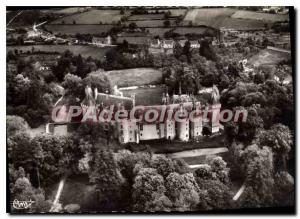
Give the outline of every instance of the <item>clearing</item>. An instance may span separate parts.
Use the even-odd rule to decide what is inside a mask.
[[[108,78],[111,82],[119,87],[139,86],[143,85],[147,85],[160,84],[162,79],[162,72],[159,70],[151,68],[134,68],[132,69],[117,70],[109,71],[105,72]]]

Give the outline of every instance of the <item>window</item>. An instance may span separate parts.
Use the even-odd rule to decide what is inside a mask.
[[[159,129],[159,123],[156,124],[156,129]]]
[[[120,128],[121,129],[123,129],[123,125],[121,123]]]
[[[143,124],[140,125],[140,130],[143,131]]]

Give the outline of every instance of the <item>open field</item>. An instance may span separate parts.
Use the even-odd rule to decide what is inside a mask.
[[[163,37],[165,33],[172,29],[173,28],[157,28],[153,27],[155,28],[146,28],[152,36],[158,36]]]
[[[286,21],[290,20],[289,19],[289,15],[277,14],[273,14],[267,13],[257,12],[242,10],[238,10],[231,16],[232,18],[243,19],[264,20],[263,21],[271,22]]]
[[[164,19],[164,14],[143,14],[141,15],[132,15],[128,18],[129,22],[131,20],[145,20],[160,19]]]
[[[120,90],[123,92],[124,96],[130,96],[133,94],[135,94],[136,101],[136,105],[146,105],[144,106],[151,105],[156,105],[161,104],[163,92],[165,92],[165,88],[162,86],[157,86],[152,88],[148,87],[140,87],[136,89],[124,90]]]
[[[279,63],[279,62],[283,60],[287,60],[291,58],[291,54],[277,51],[267,49],[260,51],[260,52],[252,57],[248,60],[248,63],[254,65],[254,66],[267,65],[275,65]]]
[[[230,8],[200,8],[198,9],[193,9],[188,12],[185,17],[183,21],[185,24],[191,21],[195,25],[203,25],[210,26],[216,28],[224,27],[227,28],[231,28],[239,30],[250,30],[265,29],[264,25],[272,23],[279,21],[288,21],[288,15],[273,14],[247,11]]]
[[[76,55],[80,54],[84,57],[86,58],[90,56],[97,59],[101,60],[104,58],[105,54],[110,48],[101,48],[92,46],[84,45],[86,46],[80,45],[29,45],[25,46],[7,46],[7,51],[16,49],[21,50],[24,52],[30,51],[30,53],[33,47],[35,52],[41,51],[42,52],[55,52],[62,53],[67,50],[69,50]]]
[[[84,12],[60,18],[52,22],[51,24],[63,24],[61,23],[69,24],[73,24],[74,20],[77,24],[98,24],[101,22],[104,24],[111,24],[114,22],[118,22],[121,18],[121,17],[125,15],[121,15],[119,10],[105,10],[93,9],[86,12]]]
[[[241,19],[229,18],[225,18],[222,22],[221,27],[225,27],[225,28],[245,31],[250,30],[264,30],[265,28],[265,23],[261,21],[253,19]]]
[[[151,68],[136,68],[134,69],[114,70],[105,72],[108,78],[113,84],[118,85],[118,87],[139,86],[143,85],[156,84],[160,83],[162,78],[162,71]]]
[[[59,24],[54,24],[52,25],[46,25],[46,29],[54,34],[59,34],[57,33],[71,35],[77,35],[75,34],[80,33],[99,34],[106,33],[112,29],[113,25],[77,25],[69,24],[65,25]]]
[[[214,32],[211,28],[203,27],[177,27],[174,31],[174,32],[182,35],[189,34],[200,34],[200,35],[208,33],[213,34],[214,34],[215,30]]]
[[[84,11],[85,10],[84,7],[68,7],[70,8],[66,8],[52,11],[51,12],[58,14],[67,14],[65,15],[69,14],[72,14]]]
[[[193,9],[189,11],[186,15],[184,19],[184,22],[189,21],[187,22],[191,21],[196,25],[204,25],[214,27],[219,27],[223,21],[226,17],[230,17],[235,11],[235,9],[225,8],[201,8],[199,9]]]

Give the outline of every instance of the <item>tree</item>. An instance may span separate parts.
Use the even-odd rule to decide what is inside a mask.
[[[177,173],[171,173],[166,179],[166,189],[167,189],[166,193],[169,198],[173,202],[174,210],[179,211],[183,211],[194,210],[196,207],[199,201],[199,194],[200,190],[196,181],[192,173],[188,173],[181,175]]]
[[[175,57],[178,58],[182,55],[182,47],[178,41],[175,41],[174,48],[173,47],[173,52]]]
[[[294,197],[296,196],[294,195],[295,189],[294,179],[288,172],[284,171],[282,171],[275,174],[275,184],[276,188],[275,195],[275,204],[278,206],[293,206],[295,202]]]
[[[244,163],[246,176],[246,186],[251,186],[259,198],[259,206],[256,207],[262,206],[267,207],[272,205],[274,201],[274,180],[273,175],[274,171],[273,164],[273,157],[272,150],[268,147],[264,147],[260,148],[255,144],[247,147],[243,154]]]
[[[137,27],[136,23],[132,22],[128,25],[129,30],[133,32]]]
[[[205,180],[207,179],[203,179],[199,178],[197,178],[197,182],[202,195],[201,202],[200,202],[198,207],[202,210],[208,210],[212,209],[216,210],[221,209],[228,209],[232,208],[232,197],[233,195],[230,190],[228,186],[227,186],[218,180],[211,179]]]
[[[35,148],[35,164],[34,166],[38,168],[40,179],[42,185],[48,185],[52,183],[63,175],[68,175],[72,171],[76,172],[78,165],[78,161],[83,155],[76,145],[74,143],[71,137],[50,135],[48,134],[39,135],[32,139],[31,145]]]
[[[191,61],[191,53],[190,49],[191,47],[190,42],[188,39],[185,43],[184,47],[183,48],[182,53],[186,55],[187,57],[188,62],[190,63]]]
[[[93,163],[92,167],[92,171],[89,176],[92,183],[95,183],[96,187],[97,196],[98,196],[97,200],[99,204],[99,210],[106,211],[118,210],[120,206],[120,196],[122,181],[123,181],[121,175],[117,169],[117,165],[114,159],[112,151],[102,149],[100,148],[96,153],[95,157],[95,161]]]
[[[157,172],[165,178],[171,173],[175,171],[175,169],[174,164],[172,160],[164,156],[157,156],[152,160],[151,167],[155,169],[156,169]]]
[[[256,135],[258,130],[263,127],[263,122],[261,118],[258,114],[257,109],[255,105],[252,105],[252,106],[244,108],[245,107],[236,107],[234,110],[234,112],[241,111],[239,112],[243,111],[247,112],[247,114],[246,121],[241,121],[243,120],[239,119],[238,124],[238,134],[237,139],[243,142],[249,143],[250,142],[251,142]]]
[[[99,93],[104,93],[109,92],[110,94],[111,89],[111,85],[109,80],[108,79],[105,74],[101,74],[102,73],[98,74],[89,74],[83,81],[84,86],[89,85],[92,89],[97,88]]]
[[[19,132],[24,132],[28,130],[29,128],[29,126],[28,123],[24,120],[25,119],[19,116],[17,116],[11,115],[13,116],[7,115],[6,118],[6,122],[7,136],[11,136]]]
[[[199,54],[209,60],[215,61],[217,60],[217,56],[214,50],[208,40],[204,40],[201,42],[201,46],[199,50]]]
[[[65,75],[64,80],[62,84],[62,85],[65,89],[65,95],[70,95],[76,97],[82,98],[84,93],[83,80],[79,77],[75,75],[68,73],[69,74]]]
[[[165,27],[169,27],[170,25],[170,21],[168,19],[163,22],[164,26]]]
[[[37,150],[31,142],[30,136],[26,133],[22,132],[18,133],[14,134],[16,135],[8,136],[7,141],[8,162],[14,165],[15,168],[24,167],[25,171],[31,174],[32,174],[36,165],[36,154]]]
[[[20,209],[11,208],[12,212],[19,213],[35,213],[48,212],[51,206],[51,202],[49,201],[45,201],[45,197],[44,192],[41,188],[37,189],[32,186],[30,180],[26,177],[26,173],[22,167],[19,167],[17,171],[13,169],[12,168],[10,174],[14,172],[16,173],[16,175],[17,179],[15,181],[11,181],[10,188],[10,194],[11,200],[28,201],[33,201],[33,202],[30,208],[24,209]]]
[[[268,146],[273,149],[275,157],[274,158],[275,165],[276,169],[281,170],[287,170],[286,160],[287,162],[289,154],[290,153],[292,144],[293,144],[291,132],[287,126],[280,124],[274,124],[270,129],[270,130],[263,131],[263,132],[259,134],[259,144],[263,146]]]
[[[154,204],[152,203],[160,203],[156,201],[153,201],[159,197],[163,197],[166,190],[163,177],[159,174],[158,174],[156,170],[152,168],[141,168],[138,172],[134,180],[132,198],[133,196],[133,209],[139,211],[143,211],[147,210],[147,206],[152,205]],[[160,209],[161,211],[165,209]]]
[[[229,174],[229,168],[227,168],[227,163],[219,156],[212,156],[206,158],[206,163],[210,165],[213,177],[214,177],[226,185],[227,185],[230,183]]]

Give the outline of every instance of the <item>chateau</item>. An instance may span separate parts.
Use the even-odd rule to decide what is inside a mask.
[[[133,119],[127,115],[120,116],[117,121],[112,119],[110,122],[101,122],[105,131],[109,130],[111,136],[117,139],[121,144],[132,143],[138,143],[142,141],[161,139],[187,141],[201,137],[205,128],[211,134],[219,132],[220,126],[218,116],[220,112],[221,105],[219,102],[219,92],[216,86],[201,92],[203,102],[197,100],[197,98],[191,95],[182,94],[174,95],[170,97],[168,93],[164,93],[162,97],[162,101],[161,105],[142,106],[136,105],[135,94],[130,97],[125,97],[115,86],[113,94],[98,93],[97,88],[93,90],[89,87],[85,88],[86,97],[81,103],[82,112],[87,112],[88,108],[92,107],[99,112],[109,111],[107,110],[113,106],[113,111],[124,110],[130,112],[134,107],[139,109],[135,111]],[[52,123],[47,127],[48,132],[54,133],[62,135],[67,133],[67,127],[68,123],[66,119],[67,111],[67,107],[63,106],[59,112],[61,119],[61,123]],[[207,111],[208,115],[204,116],[202,111]],[[155,111],[157,118],[151,117]],[[175,119],[176,113],[179,120]]]

